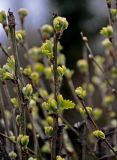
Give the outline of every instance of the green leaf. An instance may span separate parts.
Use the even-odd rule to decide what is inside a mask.
[[[70,109],[74,109],[75,105],[72,101],[68,100],[63,100],[63,103],[62,101],[60,108],[62,109],[60,110]]]

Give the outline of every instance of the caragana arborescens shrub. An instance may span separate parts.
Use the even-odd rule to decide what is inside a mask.
[[[116,9],[112,7],[111,1],[107,1],[107,5],[109,12],[109,25],[100,29],[100,34],[106,38],[102,42],[102,44],[105,48],[105,52],[102,56],[98,55],[95,56],[89,45],[87,37],[82,32],[81,35],[86,51],[83,55],[82,59],[78,60],[76,65],[79,72],[78,79],[84,77],[80,86],[74,87],[73,78],[74,71],[66,67],[66,60],[64,54],[61,53],[63,48],[60,43],[60,40],[66,29],[69,29],[69,23],[65,17],[54,15],[52,25],[48,24],[43,25],[40,29],[40,35],[42,39],[42,44],[39,46],[34,46],[29,49],[26,39],[25,18],[29,14],[27,10],[23,8],[18,11],[21,24],[20,30],[16,31],[16,21],[13,13],[9,9],[7,17],[5,11],[0,11],[0,22],[3,27],[9,42],[7,49],[1,43],[0,46],[1,50],[6,59],[6,63],[0,67],[0,107],[1,112],[0,123],[1,128],[0,135],[0,151],[2,151],[1,158],[5,160],[7,159],[16,160],[36,160],[47,159],[56,160],[79,159],[83,160],[90,159],[94,160],[103,158],[104,157],[115,159],[117,155],[116,150],[116,126],[117,128],[116,112],[113,107],[116,102],[117,93],[116,88],[117,68],[116,42],[114,38],[115,35]],[[65,119],[63,115],[66,110],[70,111],[75,110],[78,115],[81,114],[82,120],[72,125]],[[63,79],[65,79],[73,99],[66,99],[61,92],[61,85],[65,85]],[[20,64],[19,53],[19,47],[23,47],[22,59],[24,58],[28,61],[23,68]],[[99,101],[100,107],[95,103],[93,94],[97,96],[96,97]],[[12,84],[12,88],[8,87]],[[106,119],[105,123],[102,122]]]

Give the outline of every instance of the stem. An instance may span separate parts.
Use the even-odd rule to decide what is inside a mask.
[[[85,111],[87,115],[88,120],[90,121],[96,130],[100,130],[96,123],[95,122],[92,117],[89,113],[86,108],[86,105],[82,99],[78,97],[80,101],[80,102],[85,110]],[[105,143],[112,151],[115,155],[116,157],[117,155],[117,153],[109,143],[107,140],[108,139],[102,139]]]
[[[17,92],[19,93],[17,93],[19,100],[19,102],[21,106],[20,110],[21,114],[20,112],[22,118],[22,122],[20,128],[20,132],[21,134],[25,134],[26,132],[26,114],[25,116],[26,112],[25,114],[26,110],[26,105],[21,89],[23,85],[23,82],[22,77],[20,73],[20,67],[18,57],[17,46],[15,34],[15,18],[13,14],[14,13],[9,11],[8,14],[9,14],[8,17],[8,22],[9,26],[10,34],[12,49],[14,55],[15,61],[15,86],[16,86],[18,90]]]
[[[32,127],[33,136],[34,142],[34,151],[36,154],[36,156],[37,154],[40,159],[41,160],[42,159],[41,156],[41,152],[39,144],[37,139],[35,125],[34,127],[34,122],[33,118],[32,113],[29,112],[29,117]],[[39,153],[38,154],[38,152],[39,152]]]
[[[8,88],[6,83],[4,81],[3,83],[3,89],[8,102],[9,108],[11,110],[12,116],[12,121],[14,133],[14,134],[17,139],[18,133],[16,122],[15,111],[11,103],[10,98],[11,100]],[[21,151],[18,144],[17,143],[16,148],[19,160],[21,160]]]
[[[115,88],[114,89],[107,77],[106,74],[105,70],[101,67],[103,66],[99,66],[101,65],[97,63],[95,59],[92,51],[88,43],[88,40],[86,36],[85,38],[82,32],[81,34],[82,40],[83,40],[86,47],[89,53],[89,57],[95,64],[103,74],[108,85],[111,89],[112,93],[116,96],[117,96],[117,92]]]
[[[57,98],[59,91],[58,84],[58,80],[57,65],[57,47],[58,37],[56,33],[54,35],[54,41],[53,54],[54,58],[53,59],[53,63],[54,77],[54,87],[55,85],[54,92],[54,97],[57,102]],[[57,146],[57,138],[58,124],[58,115],[56,112],[54,116],[53,119],[54,117],[54,122],[53,127],[54,133],[52,137],[51,144],[51,160],[55,160],[57,155],[57,152],[60,152],[56,150]]]
[[[0,108],[3,118],[5,125],[4,127],[5,127],[5,131],[7,136],[10,136],[10,133],[9,133],[9,125],[8,125],[8,121],[5,115],[5,107],[4,107],[3,96],[2,96],[2,92],[0,88]],[[6,145],[8,149],[10,145],[9,142],[6,142]],[[1,88],[1,87],[0,87]]]

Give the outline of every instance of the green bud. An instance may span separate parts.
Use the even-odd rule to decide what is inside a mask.
[[[25,71],[23,71],[26,76],[30,77],[32,72],[31,68],[32,67],[28,66],[23,70]]]
[[[114,102],[115,98],[114,95],[108,95],[104,97],[103,100],[103,104],[106,106],[110,105]]]
[[[53,23],[54,28],[56,32],[62,32],[66,29],[68,28],[68,20],[67,22],[66,18],[58,16],[59,17],[54,18]]]
[[[50,146],[50,145],[47,141],[42,147],[41,151],[44,153],[49,153],[50,155],[50,149],[51,151]]]
[[[83,115],[87,114],[86,113],[85,109],[83,108],[79,108],[79,112]],[[91,114],[93,110],[92,111],[92,107],[88,107],[90,106],[86,107],[87,112],[90,114]]]
[[[61,104],[63,101],[63,96],[59,94],[57,98],[58,103]]]
[[[46,119],[46,120],[48,124],[48,125],[52,126],[54,121],[52,116],[48,116]]]
[[[2,80],[13,80],[14,79],[14,75],[1,69],[0,70],[0,76]]]
[[[23,135],[21,139],[21,144],[24,148],[25,147],[28,145],[29,141],[29,136],[25,135]]]
[[[112,79],[113,78],[117,78],[117,68],[116,67],[112,67],[111,72]]]
[[[78,67],[80,72],[82,73],[86,73],[88,68],[88,65],[86,60],[82,59],[80,61],[79,59],[77,63],[77,67]]]
[[[40,88],[39,91],[39,95],[44,98],[47,98],[48,94],[47,90],[46,90],[42,88]]]
[[[31,77],[30,77],[35,84],[37,84],[39,81],[39,74],[36,72],[32,72],[31,75]]]
[[[43,129],[45,129],[45,133],[47,136],[51,136],[53,132],[53,127],[49,126],[47,126]]]
[[[53,27],[51,25],[47,24],[46,24],[42,26],[40,30],[41,32],[41,36],[42,34],[43,39],[47,39],[51,38],[54,32]]]
[[[74,71],[69,69],[66,69],[65,74],[65,75],[67,78],[71,78],[74,73]]]
[[[37,72],[42,73],[44,70],[44,65],[41,63],[35,63],[34,66],[34,70]]]
[[[31,99],[29,103],[29,107],[34,108],[36,105],[36,101],[32,99]]]
[[[23,147],[27,147],[27,146],[29,142],[29,136],[25,135],[19,135],[17,139],[17,142]]]
[[[97,120],[101,117],[102,113],[102,110],[99,108],[94,108],[93,113],[94,118]]]
[[[42,54],[48,56],[50,58],[52,58],[53,54],[53,44],[51,40],[46,40],[42,45],[40,49]]]
[[[46,67],[44,71],[45,75],[47,79],[51,79],[53,76],[52,68],[50,67]]]
[[[16,118],[16,122],[18,126],[20,126],[22,118],[21,115],[17,115]]]
[[[102,41],[102,45],[107,49],[111,49],[112,48],[112,44],[108,38],[106,38],[106,39]]]
[[[117,120],[116,119],[112,119],[111,122],[112,127],[116,128],[117,126]]]
[[[25,30],[20,30],[16,31],[16,39],[18,42],[22,42],[25,38],[26,34]]]
[[[76,88],[75,92],[79,98],[84,99],[86,96],[86,90],[85,90],[81,87],[77,87],[79,88]]]
[[[94,136],[101,139],[105,139],[105,134],[100,130],[95,130],[93,133]]]
[[[2,24],[6,23],[6,15],[5,11],[0,11],[0,23]]]
[[[20,17],[21,18],[25,18],[28,14],[28,10],[24,8],[20,8],[18,11],[18,13]]]
[[[63,77],[62,76],[65,74],[66,67],[64,66],[60,67],[59,65],[57,69],[59,76]]]
[[[57,61],[57,64],[60,65],[65,65],[66,60],[64,55],[63,54],[59,54]]]
[[[41,49],[38,47],[35,47],[31,48],[28,52],[29,56],[35,61],[39,61],[39,60],[41,56]]]
[[[42,108],[46,109],[47,110],[49,106],[49,104],[45,102],[42,103]]]
[[[111,9],[111,13],[113,17],[116,17],[117,15],[117,9]]]
[[[22,40],[22,35],[20,33],[16,33],[16,38],[17,42],[23,41]]]
[[[49,98],[48,101],[48,110],[51,114],[52,111],[52,113],[56,111],[57,109],[57,103],[55,99],[51,98]]]
[[[13,142],[15,142],[16,138],[15,136],[10,136],[9,139]]]
[[[15,160],[17,156],[17,155],[14,151],[10,151],[12,152],[9,152],[9,157],[13,160]]]
[[[110,38],[113,36],[113,30],[112,26],[106,26],[108,27],[103,27],[100,32],[101,35],[102,33],[102,35],[107,37]]]
[[[30,157],[30,158],[27,159],[29,160],[37,160],[37,158]]]
[[[24,96],[28,97],[31,96],[32,92],[33,94],[33,89],[31,84],[27,84],[26,87],[23,87],[22,91],[24,95]]]
[[[62,157],[58,155],[57,157],[56,155],[56,160],[65,160],[65,158],[62,158]]]
[[[11,103],[12,103],[14,107],[18,108],[19,106],[18,99],[16,98],[11,98]]]

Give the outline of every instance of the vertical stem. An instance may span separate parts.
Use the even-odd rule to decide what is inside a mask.
[[[20,128],[20,132],[21,134],[25,134],[26,132],[26,114],[25,116],[26,112],[25,114],[26,110],[26,105],[24,101],[24,97],[23,97],[21,89],[23,84],[22,77],[20,73],[20,67],[18,57],[17,46],[15,34],[15,18],[13,14],[14,13],[9,11],[8,14],[8,22],[10,33],[11,42],[13,54],[14,54],[15,62],[15,85],[17,89],[18,94],[17,92],[17,94],[19,99],[19,102],[21,106],[20,110],[21,114],[22,120]]]
[[[9,127],[7,119],[5,115],[5,109],[3,99],[2,92],[0,88],[0,108],[3,118],[5,125],[5,131],[7,136],[9,137],[10,135],[9,131]],[[6,144],[7,144],[7,148],[9,148],[10,145],[8,141]],[[0,87],[1,89],[1,85]]]
[[[57,65],[57,47],[58,37],[56,33],[54,35],[54,41],[53,56],[54,56],[53,61],[54,78],[54,88],[55,86],[54,91],[54,97],[57,102],[57,97],[59,92],[58,81]],[[57,155],[57,150],[56,152],[57,144],[57,138],[58,124],[58,115],[56,112],[53,118],[54,118],[54,123],[53,127],[54,133],[52,137],[51,144],[51,160],[55,160]]]
[[[17,139],[18,134],[17,125],[16,124],[15,111],[11,103],[10,98],[11,100],[8,88],[6,83],[4,81],[3,83],[3,89],[8,102],[9,108],[11,110],[12,116],[12,121],[14,133],[14,134]],[[16,144],[16,148],[19,160],[21,160],[21,151],[18,144]]]
[[[34,120],[31,112],[29,112],[29,118],[32,126],[32,130],[34,142],[34,151],[37,156],[38,154],[39,159],[41,160],[42,159],[41,156],[41,152],[40,148],[36,135],[36,130],[34,124]]]

